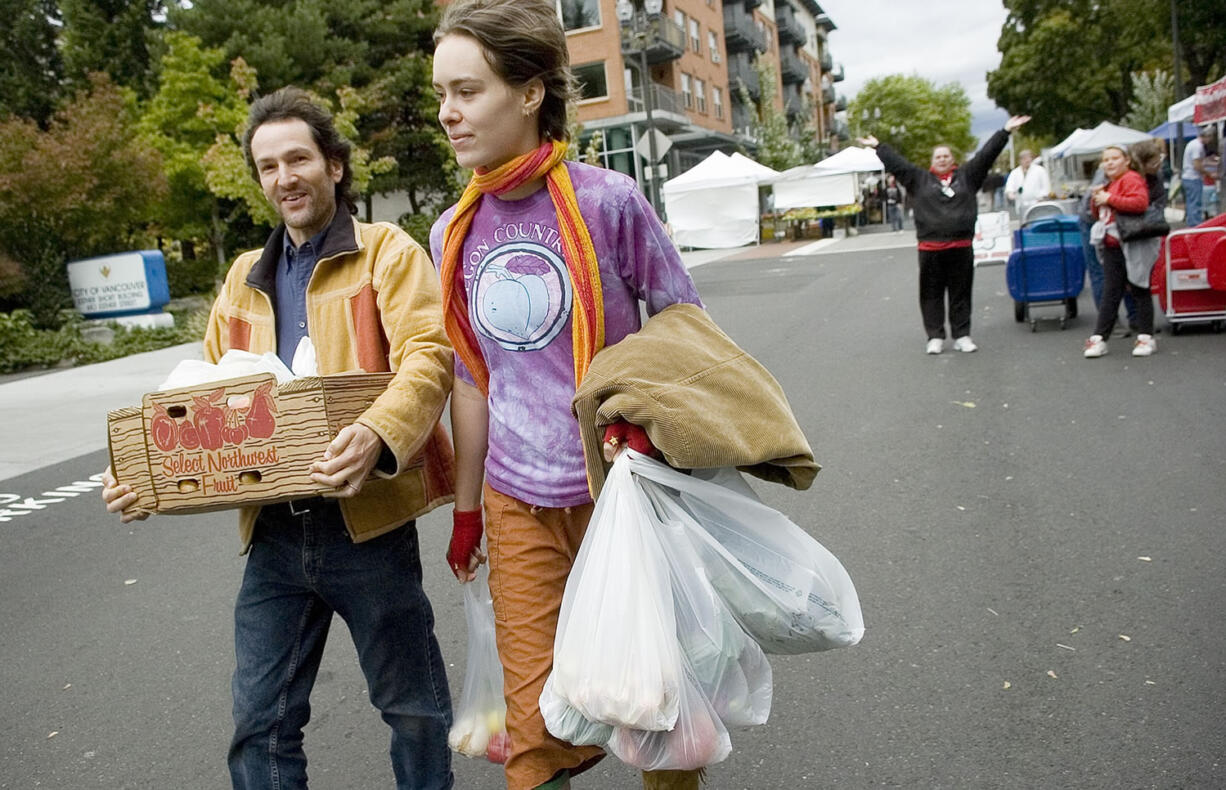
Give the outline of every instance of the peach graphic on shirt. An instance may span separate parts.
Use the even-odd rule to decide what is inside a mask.
[[[493,249],[477,266],[474,276],[472,308],[474,324],[480,332],[508,350],[519,351],[535,350],[547,346],[565,325],[571,309],[571,287],[564,260],[549,248],[535,243],[515,242]]]

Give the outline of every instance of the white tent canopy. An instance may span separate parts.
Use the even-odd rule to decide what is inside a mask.
[[[1196,97],[1195,92],[1193,94],[1182,100],[1172,105],[1168,109],[1168,122],[1181,122],[1189,123],[1193,121]]]
[[[1078,129],[1050,150],[1051,156],[1062,157],[1099,153],[1109,145],[1126,145],[1148,139],[1150,134],[1104,121],[1090,130]]]
[[[664,183],[662,190],[665,207],[674,240],[680,246],[703,248],[729,248],[757,242],[759,229],[758,185],[774,178],[779,173],[738,153],[729,156],[717,151],[705,160],[679,176]]]
[[[844,205],[855,203],[859,192],[857,174],[863,172],[880,172],[885,167],[873,149],[852,146],[841,150],[835,154],[812,165],[803,165],[784,172],[772,180],[775,210]]]
[[[886,169],[874,150],[869,148],[851,146],[843,149],[812,166],[815,171],[826,173],[871,172],[881,171]]]
[[[856,174],[849,172],[824,172],[813,165],[802,165],[783,172],[772,181],[774,210],[781,211],[796,208],[802,208],[845,205],[856,202],[858,192]]]

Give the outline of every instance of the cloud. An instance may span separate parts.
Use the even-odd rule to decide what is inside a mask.
[[[1006,116],[986,94],[986,73],[998,65],[1001,57],[995,46],[1007,14],[1002,5],[986,0],[945,0],[941,3],[901,2],[894,0],[822,0],[822,7],[838,27],[828,38],[833,59],[844,64],[845,80],[837,86],[850,100],[870,78],[899,73],[919,75],[939,85],[954,82],[961,84],[971,101],[972,129],[978,135],[983,128],[997,128]]]

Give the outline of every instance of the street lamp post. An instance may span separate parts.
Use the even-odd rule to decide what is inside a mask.
[[[653,114],[654,99],[651,88],[652,82],[649,71],[647,51],[652,32],[651,23],[659,18],[662,12],[663,0],[644,0],[643,12],[639,12],[631,0],[618,0],[616,10],[622,33],[622,55],[637,55],[645,115],[646,134],[648,140],[650,177],[647,195],[652,208],[659,214],[657,152]]]

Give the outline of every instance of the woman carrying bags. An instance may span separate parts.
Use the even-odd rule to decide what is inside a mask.
[[[1108,181],[1091,194],[1091,205],[1097,213],[1097,220],[1091,229],[1091,237],[1103,269],[1103,291],[1094,332],[1084,345],[1084,357],[1097,358],[1109,353],[1105,338],[1110,336],[1118,317],[1119,305],[1126,290],[1132,295],[1136,305],[1137,334],[1132,356],[1149,356],[1157,349],[1153,335],[1154,310],[1149,284],[1149,271],[1156,257],[1156,244],[1139,244],[1121,239],[1119,220],[1120,215],[1144,215],[1150,203],[1149,188],[1144,177],[1135,169],[1127,152],[1120,146],[1109,146],[1102,153],[1101,164]]]
[[[618,173],[567,161],[567,108],[575,93],[565,36],[552,0],[461,0],[447,6],[435,38],[433,83],[440,102],[439,117],[460,165],[475,172],[460,201],[441,216],[430,234],[431,249],[442,279],[445,323],[456,352],[456,380],[450,408],[457,467],[454,525],[448,560],[458,580],[469,581],[486,555],[479,549],[485,532],[499,656],[503,667],[511,752],[505,766],[508,789],[561,788],[603,756],[599,747],[575,747],[548,734],[537,703],[549,672],[562,594],[592,510],[579,426],[570,401],[597,351],[640,329],[640,300],[650,316],[675,303],[701,304],[696,289],[666,232],[632,180]],[[697,788],[698,772],[664,771],[643,773],[645,788]],[[652,449],[641,429],[618,422],[604,436],[646,452]]]

